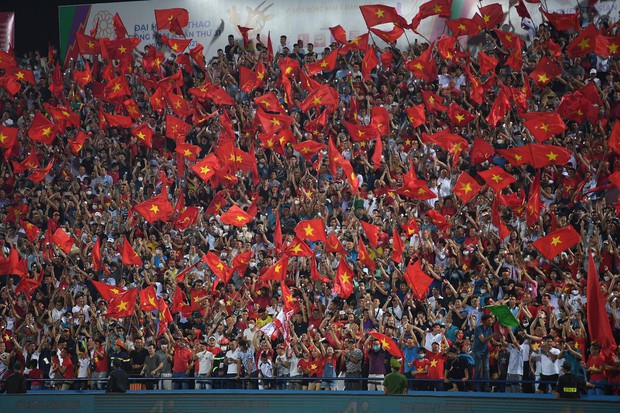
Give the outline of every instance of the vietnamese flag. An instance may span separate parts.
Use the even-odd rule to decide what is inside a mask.
[[[345,30],[343,29],[341,25],[338,25],[333,27],[329,27],[330,32],[332,36],[338,43],[345,44],[347,43],[347,39]]]
[[[424,109],[425,104],[421,104],[411,107],[406,107],[405,110],[408,119],[411,124],[414,128],[418,127],[422,125],[426,122],[426,117]]]
[[[287,255],[291,256],[304,257],[309,257],[314,255],[314,253],[306,243],[296,236],[293,240],[282,252]]]
[[[284,304],[284,310],[287,311],[292,310],[298,307],[298,305],[295,299],[292,294],[290,289],[284,282],[280,281],[280,284],[282,292],[282,296]]]
[[[228,283],[231,273],[229,268],[217,255],[210,251],[206,254],[203,254],[202,259],[209,267],[213,272],[224,284]]]
[[[181,155],[186,159],[192,162],[196,162],[198,156],[202,150],[201,146],[194,145],[187,143],[180,142],[176,144],[175,152]]]
[[[402,261],[404,250],[404,244],[402,239],[399,234],[396,225],[393,230],[392,245],[392,261],[397,263],[401,263]]]
[[[118,287],[107,284],[99,281],[91,280],[91,281],[98,292],[102,299],[109,303],[114,297],[124,291]]]
[[[169,38],[163,34],[162,38],[163,42],[169,46],[171,50],[175,53],[183,53],[183,52],[189,45],[192,41],[192,39],[187,39]]]
[[[473,19],[469,18],[457,18],[448,20],[445,23],[452,33],[453,36],[459,37],[465,35],[469,36],[473,36],[477,35],[480,31],[476,23]]]
[[[527,204],[526,211],[526,215],[527,225],[530,227],[534,225],[538,221],[540,217],[540,213],[542,209],[542,203],[540,198],[541,194],[541,186],[540,181],[541,171],[539,170],[536,175],[531,185],[529,193],[529,198]]]
[[[167,115],[165,120],[166,128],[165,136],[177,141],[184,141],[187,133],[191,130],[191,126],[180,119],[176,117],[171,115]]]
[[[28,136],[33,140],[41,142],[46,144],[51,145],[54,141],[58,132],[57,126],[55,125],[43,115],[39,112],[37,112],[34,117],[31,123],[30,127],[28,131]]]
[[[490,112],[486,117],[486,121],[492,126],[496,126],[499,121],[504,118],[507,112],[511,107],[509,98],[504,88],[502,88],[495,99]]]
[[[551,24],[559,31],[574,29],[576,31],[580,31],[579,13],[572,13],[568,14],[560,13],[550,13],[546,11],[541,7],[540,11]]]
[[[269,92],[254,98],[253,101],[257,106],[267,111],[272,112],[281,113],[285,112],[283,107],[278,98],[273,91]]]
[[[491,217],[492,223],[498,230],[499,237],[501,241],[507,238],[510,234],[510,232],[506,226],[502,221],[499,209],[499,196],[493,200],[491,210],[492,208],[492,213]]]
[[[463,203],[463,204],[467,204],[470,200],[478,194],[482,188],[474,178],[470,176],[467,172],[463,171],[456,181],[453,191]]]
[[[316,154],[316,153],[325,148],[325,144],[321,143],[311,140],[307,140],[293,145],[293,149],[298,152],[310,163],[312,159]]]
[[[83,55],[98,55],[101,53],[100,44],[99,40],[94,37],[89,36],[79,32],[76,32],[75,35],[79,53]]]
[[[597,40],[599,33],[595,25],[591,23],[587,28],[583,30],[567,45],[566,50],[568,56],[572,59],[586,55],[595,51]]]
[[[148,123],[144,123],[131,130],[131,134],[137,138],[139,142],[146,146],[146,147],[150,148],[152,147],[152,143],[153,131]]]
[[[568,225],[545,236],[536,240],[532,244],[547,260],[551,260],[562,252],[572,247],[580,242],[581,238],[580,234],[576,231],[572,225]]]
[[[264,272],[259,278],[263,282],[271,280],[278,281],[283,281],[286,279],[289,257],[285,255],[271,267]]]
[[[338,54],[338,50],[335,49],[322,59],[318,61],[305,65],[305,68],[309,75],[311,76],[322,71],[331,72],[336,68]]]
[[[371,80],[371,73],[374,68],[378,66],[379,60],[377,56],[375,46],[370,46],[368,50],[365,52],[364,57],[362,61],[362,66],[361,71],[363,79],[367,80]],[[382,57],[386,54],[384,53]]]
[[[611,132],[607,143],[609,148],[611,149],[618,154],[620,154],[620,121],[616,120],[614,124],[613,128]]]
[[[495,190],[498,193],[505,188],[517,180],[511,175],[498,166],[493,166],[493,167],[485,171],[478,172],[479,176],[481,176],[488,186]]]
[[[337,91],[333,88],[327,84],[322,84],[321,86],[310,93],[308,95],[298,106],[303,112],[305,112],[312,108],[323,106],[327,106],[331,108],[335,108],[339,101],[339,95]]]
[[[19,129],[15,127],[0,126],[0,147],[7,149],[12,148],[17,141],[17,134]]]
[[[434,57],[432,53],[433,45],[431,44],[426,50],[422,52],[418,58],[407,62],[405,66],[407,70],[411,71],[415,77],[426,81],[427,82],[431,82],[437,79],[438,72]]]
[[[393,23],[399,26],[407,26],[407,23],[405,19],[399,15],[398,11],[393,7],[380,4],[375,4],[373,5],[367,5],[359,6],[360,10],[368,28],[387,23]]]
[[[428,111],[432,113],[436,114],[447,111],[448,107],[443,104],[443,100],[444,99],[432,92],[422,89],[421,91],[424,102]]]
[[[358,241],[358,259],[364,266],[368,267],[370,271],[374,274],[376,270],[375,262],[371,258],[363,241],[360,234]]]
[[[588,331],[591,341],[599,344],[606,356],[611,357],[616,348],[616,343],[614,338],[609,320],[609,316],[606,305],[607,298],[603,295],[592,252],[588,256],[587,294],[587,313]]]
[[[600,34],[596,38],[596,42],[595,46],[594,53],[600,56],[618,56],[620,53],[620,38],[619,34],[614,37],[607,37]]]
[[[346,299],[351,295],[354,289],[353,280],[354,276],[353,272],[348,265],[345,260],[341,256],[336,272],[336,278],[334,282],[334,293],[343,298]]]
[[[172,322],[173,318],[171,314],[168,306],[164,299],[160,297],[157,298],[157,303],[159,315],[159,324],[158,328],[157,337],[161,336],[167,329],[168,324]]]
[[[252,217],[236,205],[232,205],[229,209],[220,216],[220,221],[225,224],[232,225],[237,227],[241,227],[245,225],[252,220]]]
[[[535,139],[539,142],[543,142],[553,136],[561,133],[568,128],[557,112],[530,112],[528,113],[523,113],[522,117],[524,120],[524,124]]]
[[[26,235],[26,236],[31,243],[35,241],[38,237],[40,233],[40,230],[34,225],[27,221],[21,220],[20,221],[20,225]]]
[[[42,169],[38,168],[34,170],[33,171],[28,178],[34,183],[38,183],[44,180],[45,178],[49,173],[53,166],[54,162],[54,158],[52,158],[46,167]]]
[[[407,237],[410,237],[420,231],[418,226],[417,223],[416,218],[412,218],[411,220],[404,225],[400,227],[404,230]]]
[[[178,283],[175,288],[172,305],[172,312],[175,313],[181,312],[182,316],[186,317],[191,315],[191,306],[187,302],[187,296],[185,292],[180,288]]]
[[[121,255],[122,259],[122,263],[126,265],[133,265],[142,266],[143,262],[139,255],[136,253],[129,242],[125,236],[124,239],[123,246]]]
[[[16,80],[29,83],[34,85],[36,83],[35,80],[34,73],[30,70],[24,69],[20,69],[13,71],[7,69],[7,75],[10,75]]]
[[[414,17],[410,25],[410,29],[416,32],[418,27],[422,20],[428,17],[436,15],[440,17],[449,18],[451,15],[452,0],[432,0],[427,2],[420,5],[418,13]]]
[[[103,316],[111,318],[123,318],[128,317],[134,314],[135,310],[135,304],[138,297],[139,291],[137,287],[130,290],[121,293],[113,297],[109,304],[107,308],[107,313]]]
[[[327,238],[325,245],[326,252],[331,253],[337,253],[343,255],[348,255],[346,250],[334,232],[331,232]]]
[[[102,112],[104,118],[106,122],[109,127],[119,127],[127,129],[131,128],[133,124],[133,120],[128,116],[112,114],[109,114],[105,112]]]
[[[269,114],[265,112],[259,108],[256,113],[256,117],[266,133],[271,134],[275,133],[281,129],[289,127],[294,122],[293,118],[285,114]]]
[[[404,33],[404,29],[399,26],[395,26],[392,30],[388,31],[381,30],[376,28],[370,28],[370,31],[382,40],[387,43],[391,44],[396,42]]]
[[[65,254],[69,254],[74,243],[73,238],[66,232],[62,228],[58,228],[52,236],[52,240]]]
[[[569,150],[558,146],[538,144],[529,144],[532,157],[532,166],[535,168],[542,168],[551,165],[564,165],[569,162],[572,154]]]
[[[22,292],[27,300],[30,300],[33,292],[38,288],[42,281],[33,278],[29,278],[21,277],[15,289],[15,294],[18,295]]]
[[[322,277],[319,272],[317,266],[316,259],[313,255],[310,259],[310,272],[311,278],[312,280],[316,280],[327,283],[331,282],[331,280],[327,277]]]
[[[501,4],[497,3],[495,3],[479,8],[479,15],[484,23],[484,27],[488,29],[492,28],[503,22],[504,18],[503,10]]]
[[[366,141],[373,139],[378,136],[378,132],[376,127],[372,124],[368,125],[358,125],[344,120],[344,125],[348,132],[352,140],[357,142]]]
[[[101,253],[101,238],[97,236],[97,239],[93,246],[91,253],[92,261],[92,267],[94,271],[98,271],[103,269]]]
[[[250,260],[253,255],[252,249],[247,251],[242,253],[238,253],[232,260],[232,270],[234,271],[236,270],[240,276],[244,276],[246,271],[249,266]]]
[[[195,164],[190,168],[193,172],[205,182],[208,183],[211,178],[215,173],[216,170],[220,168],[220,163],[216,156],[212,153],[211,153]]]
[[[240,90],[245,91],[243,92],[249,93],[255,89],[258,80],[256,72],[244,66],[239,66],[239,86]]]
[[[391,355],[397,358],[403,358],[403,354],[401,350],[395,341],[387,336],[383,334],[373,331],[368,334],[378,340],[381,344],[384,350],[388,351]]]
[[[313,219],[309,220],[304,220],[299,222],[296,226],[294,231],[297,236],[301,239],[306,239],[312,241],[317,241],[326,242],[326,235],[324,223],[322,219]]]
[[[89,136],[85,133],[81,131],[79,131],[75,138],[75,140],[67,140],[68,143],[72,152],[76,155],[80,152],[85,142],[88,138]]]
[[[426,274],[422,269],[420,260],[419,260],[412,264],[410,263],[404,273],[404,277],[407,283],[412,291],[413,297],[419,300],[423,300],[426,298],[430,284],[432,283],[434,279]]]
[[[128,33],[120,16],[117,12],[113,17],[113,26],[115,33],[117,39],[119,39],[127,37]]]
[[[227,206],[227,202],[223,195],[219,192],[217,193],[216,193],[211,202],[207,208],[204,213],[208,215],[214,215],[219,214],[223,207]]]
[[[435,210],[430,210],[425,214],[429,216],[433,224],[441,231],[446,231],[450,229],[451,225],[451,223],[447,220],[445,216]]]
[[[155,286],[151,285],[139,291],[139,301],[141,310],[145,311],[154,310],[158,310],[156,292],[154,287]]]
[[[484,75],[489,72],[494,72],[496,67],[498,63],[498,59],[490,56],[481,51],[478,54],[478,63],[480,68],[479,75]]]
[[[378,236],[381,231],[380,227],[369,223],[362,220],[359,220],[360,223],[364,231],[369,242],[372,247],[377,248],[378,246]]]
[[[170,8],[168,9],[158,9],[154,10],[157,28],[159,30],[170,29],[172,23],[175,19],[179,26],[184,27],[188,25],[189,21],[189,14],[187,10],[182,8]]]
[[[548,83],[556,77],[562,74],[563,71],[561,67],[545,56],[539,62],[533,71],[530,73],[529,78],[533,80],[537,87],[542,90]]]
[[[160,195],[151,198],[135,206],[134,210],[144,217],[149,223],[153,223],[159,220],[166,222],[174,212],[174,209],[166,197],[163,197],[161,193]]]

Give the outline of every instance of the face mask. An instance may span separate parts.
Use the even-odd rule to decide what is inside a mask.
[[[92,191],[88,190],[90,191],[86,191],[86,195],[88,195],[88,196],[92,195]]]
[[[576,277],[577,280],[580,280],[582,278],[581,274],[577,274]]]
[[[249,324],[248,327],[250,329],[254,329],[255,325],[253,324]]]
[[[572,290],[571,293],[573,295],[578,295],[579,291],[577,290]]]
[[[256,267],[256,263],[254,262],[250,262],[249,266],[252,268]]]
[[[221,346],[222,351],[225,351],[223,352],[227,351],[228,346]]]
[[[483,294],[484,294],[488,291],[485,289],[480,289],[480,293]]]
[[[460,294],[461,298],[465,298],[467,295],[467,293],[462,293]]]
[[[375,351],[379,351],[380,350],[380,346],[373,346],[373,350]]]
[[[610,280],[610,277],[608,276],[604,276],[604,280],[607,282],[611,281]]]
[[[556,292],[553,294],[557,297],[560,297],[561,296],[561,292]]]

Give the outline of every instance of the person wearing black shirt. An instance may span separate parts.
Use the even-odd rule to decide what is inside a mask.
[[[565,361],[562,366],[562,370],[563,374],[559,377],[554,393],[556,398],[577,399],[581,398],[581,394],[585,394],[587,387],[595,387],[594,385],[586,381],[581,377],[571,373],[571,362]]]
[[[5,383],[5,391],[9,394],[13,394],[26,393],[27,387],[26,381],[23,372],[23,365],[19,361],[14,364],[13,372],[6,378]]]
[[[128,390],[129,386],[129,381],[127,373],[122,369],[122,363],[120,359],[115,359],[113,363],[115,369],[110,373],[107,384],[106,389],[106,393],[124,393]]]
[[[468,361],[463,357],[458,357],[458,352],[456,348],[452,347],[447,351],[447,358],[445,366],[444,378],[446,384],[452,383],[452,390],[465,391],[465,383],[469,378]]]

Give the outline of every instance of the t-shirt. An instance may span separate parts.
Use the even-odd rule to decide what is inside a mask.
[[[605,371],[604,367],[606,363],[605,358],[600,354],[597,356],[590,356],[585,364],[587,368],[593,367],[599,369],[603,366],[603,370],[600,372],[590,372],[590,381],[592,382],[597,381],[601,381],[605,380]]]
[[[444,365],[446,357],[441,353],[431,353],[427,355],[429,362],[428,378],[435,379],[444,379]]]
[[[192,356],[192,352],[189,348],[185,348],[177,347],[175,350],[173,357],[173,372],[180,373],[186,373]]]
[[[407,377],[399,372],[392,372],[385,377],[383,383],[388,394],[403,394],[408,385]]]
[[[585,380],[571,373],[567,373],[559,377],[556,388],[556,392],[559,393],[559,398],[579,398],[582,391],[585,387]]]

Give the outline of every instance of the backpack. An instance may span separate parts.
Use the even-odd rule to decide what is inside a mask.
[[[475,366],[475,362],[473,356],[469,354],[465,353],[462,353],[457,356],[457,357],[460,361],[460,359],[464,359],[466,360],[469,367],[473,367]]]

